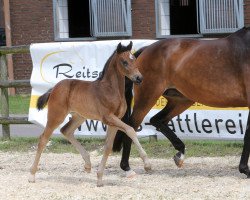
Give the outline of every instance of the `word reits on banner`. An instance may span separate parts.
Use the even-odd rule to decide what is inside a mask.
[[[98,78],[100,76],[102,72],[95,71],[91,71],[90,68],[92,67],[87,67],[83,66],[82,69],[82,71],[72,72],[73,66],[67,63],[62,63],[53,67],[56,71],[55,77],[58,78],[59,78],[59,74],[60,75],[64,76],[64,78],[74,78],[78,79],[85,78]]]

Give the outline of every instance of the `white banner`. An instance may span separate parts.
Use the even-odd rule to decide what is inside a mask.
[[[67,78],[86,80],[92,81],[98,78],[107,60],[116,48],[119,42],[125,45],[129,44],[130,40],[113,40],[111,41],[79,42],[51,43],[33,44],[30,49],[33,65],[33,69],[31,79],[32,91],[29,112],[29,121],[44,126],[46,125],[47,117],[47,108],[41,111],[36,110],[36,102],[39,97],[51,88],[58,82]],[[181,137],[204,138],[222,138],[241,139],[244,135],[248,113],[248,109],[243,108],[218,109],[196,104],[182,114],[176,117],[169,122],[169,127]],[[149,119],[163,108],[167,102],[162,96],[145,118],[138,132],[139,135],[151,135],[158,134],[154,127],[149,124]],[[88,120],[75,131],[75,134],[84,135],[104,135],[106,130],[106,125],[98,121]],[[133,40],[133,52],[137,51],[141,47],[152,44],[156,40]],[[66,117],[65,122],[53,133],[59,133],[59,129],[69,120],[70,115]]]

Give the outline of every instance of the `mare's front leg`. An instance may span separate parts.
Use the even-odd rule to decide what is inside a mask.
[[[163,87],[158,87],[155,89],[156,87],[149,87],[143,82],[139,87],[135,87],[134,93],[135,93],[133,112],[128,121],[128,124],[134,128],[136,131],[146,115],[154,105],[159,97],[164,93],[165,87],[164,85],[160,85]],[[132,142],[130,138],[126,135],[124,135],[122,139],[123,141],[122,145],[123,143],[122,156],[120,166],[126,173],[127,178],[128,177],[133,177],[136,173],[130,168],[129,163],[129,159],[131,148],[131,144]],[[153,82],[157,85],[157,81]],[[159,82],[158,85],[160,84]]]
[[[247,178],[250,178],[250,171],[248,165],[249,156],[250,150],[250,112],[249,112],[247,124],[247,127],[244,138],[244,144],[242,153],[240,162],[239,167],[240,174],[241,173],[243,173],[247,175]]]
[[[100,164],[98,168],[97,177],[97,186],[99,187],[103,186],[103,182],[102,177],[103,179],[103,174],[108,157],[112,150],[112,148],[114,140],[116,134],[117,128],[112,126],[108,126],[107,134],[104,149],[103,156]]]

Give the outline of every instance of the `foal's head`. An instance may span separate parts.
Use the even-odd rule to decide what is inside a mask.
[[[128,46],[123,46],[120,42],[118,45],[116,51],[117,55],[116,59],[118,69],[122,74],[126,76],[130,79],[136,84],[140,84],[142,81],[142,76],[138,69],[136,64],[135,63],[136,59],[134,55],[131,53],[132,45],[133,45],[132,40]]]

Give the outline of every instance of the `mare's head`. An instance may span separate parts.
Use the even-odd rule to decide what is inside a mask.
[[[116,51],[117,55],[116,60],[118,70],[125,76],[126,76],[130,79],[136,84],[140,84],[142,81],[142,76],[138,69],[135,60],[136,62],[136,60],[135,56],[131,53],[132,45],[133,45],[132,41],[131,41],[128,46],[123,46],[120,42],[118,45]]]

